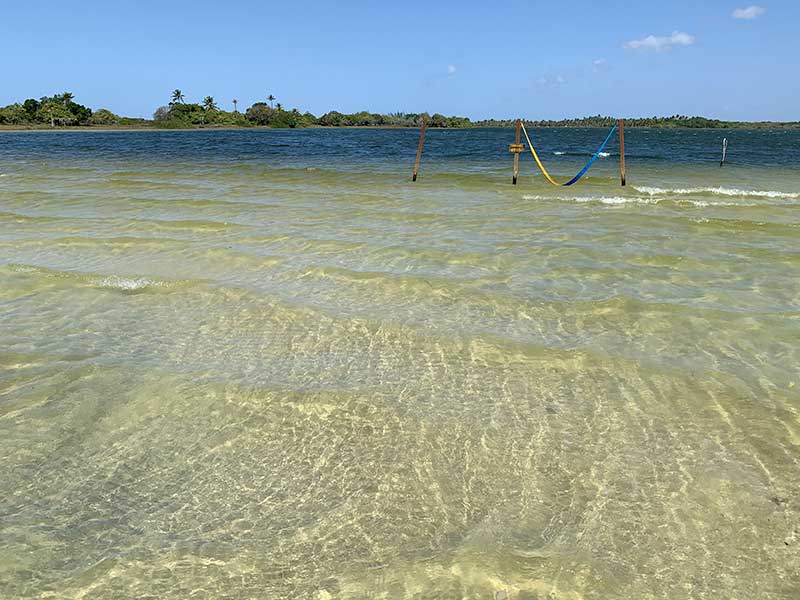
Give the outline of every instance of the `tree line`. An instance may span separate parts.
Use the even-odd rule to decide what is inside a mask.
[[[364,111],[349,114],[331,111],[318,117],[307,111],[301,113],[297,108],[285,109],[273,94],[267,95],[265,100],[256,102],[243,112],[239,110],[237,98],[232,100],[233,110],[224,110],[212,96],[207,96],[200,102],[187,102],[181,89],[174,89],[167,104],[156,109],[151,120],[121,117],[106,109],[93,110],[76,102],[72,93],[66,92],[13,104],[0,108],[0,125],[18,126],[154,126],[160,128],[233,127],[263,126],[277,128],[334,127],[419,127],[427,116],[429,128],[513,127],[515,119],[493,119],[473,121],[466,117],[450,116],[439,114],[397,112],[381,114]],[[681,128],[800,127],[800,122],[784,123],[763,122],[759,123],[724,121],[695,116],[674,115],[670,117],[660,117],[625,119],[625,126],[632,128]],[[598,115],[584,118],[555,120],[524,120],[527,127],[611,127],[616,119],[606,116]]]
[[[285,109],[273,94],[269,94],[265,101],[258,101],[241,113],[238,108],[238,100],[232,100],[233,110],[229,111],[220,108],[214,97],[208,96],[199,103],[186,102],[185,96],[179,88],[172,92],[170,103],[157,108],[153,116],[156,126],[168,128],[180,128],[202,126],[265,126],[279,128],[328,127],[365,127],[376,126],[417,127],[421,125],[424,117],[428,116],[429,126],[445,128],[461,128],[473,126],[469,118],[454,116],[448,117],[441,114],[405,113],[401,112],[381,114],[364,111],[349,114],[331,111],[318,117],[308,111],[302,112],[296,108]]]
[[[755,122],[725,121],[697,116],[676,115],[667,117],[625,118],[625,128],[695,128],[712,129],[785,127],[800,128],[800,122]],[[616,122],[616,118],[605,116],[597,115],[589,117],[557,120],[524,120],[525,125],[531,127],[596,128],[609,128]],[[482,127],[515,127],[516,119],[499,120],[491,119],[473,122],[473,126]]]
[[[144,120],[120,117],[109,110],[102,108],[96,111],[75,102],[73,93],[67,92],[37,99],[30,98],[20,103],[14,103],[0,108],[0,124],[13,125],[31,125],[44,124],[52,127],[61,126],[90,126],[127,125],[137,123]]]

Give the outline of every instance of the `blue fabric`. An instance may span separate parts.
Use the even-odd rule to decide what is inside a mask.
[[[577,175],[567,183],[563,184],[565,186],[570,186],[579,181],[591,167],[609,142],[617,127],[617,124],[615,123],[606,139],[594,155]]]

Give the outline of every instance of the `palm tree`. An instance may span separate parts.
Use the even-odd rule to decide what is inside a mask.
[[[214,100],[212,96],[206,96],[203,100],[203,106],[205,110],[215,110],[217,107]]]
[[[281,103],[277,103],[277,105],[276,106],[278,111],[282,111],[283,107],[282,107]]]
[[[71,101],[74,99],[74,94],[73,94],[69,92],[65,92],[60,95],[61,102],[65,105],[66,105]]]
[[[273,96],[275,95],[270,94],[267,99],[270,103],[271,107],[275,107],[273,105],[274,100],[277,99]]]
[[[233,99],[234,108],[234,112],[237,113],[238,113],[238,107],[237,109],[238,101],[237,99]]]
[[[172,104],[180,103],[184,103],[184,98],[185,98],[181,90],[179,89],[175,89],[172,93]]]

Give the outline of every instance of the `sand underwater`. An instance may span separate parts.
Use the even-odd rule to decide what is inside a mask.
[[[530,156],[522,156],[519,186],[511,187],[510,129],[429,130],[419,182],[409,183],[418,131],[384,130],[2,133],[0,137],[0,592],[3,598],[109,599],[114,598],[489,598],[566,600],[621,598],[794,599],[800,591],[800,131],[626,131],[628,188],[619,187],[616,142],[579,186],[553,189],[537,172]],[[604,138],[604,130],[532,130],[550,171],[563,179],[573,175]],[[729,138],[728,166],[718,167],[722,136]]]

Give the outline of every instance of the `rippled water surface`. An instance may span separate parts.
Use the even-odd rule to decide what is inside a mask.
[[[584,182],[571,188],[550,188],[524,155],[519,186],[511,186],[510,130],[429,131],[419,182],[409,183],[418,132],[397,130],[0,133],[0,598],[489,598],[568,600],[583,598],[799,598],[800,579],[800,131],[627,131],[629,187],[619,187],[616,141]],[[573,175],[605,136],[601,130],[532,130],[544,160],[562,180]],[[730,165],[718,165],[722,136],[728,136]]]

